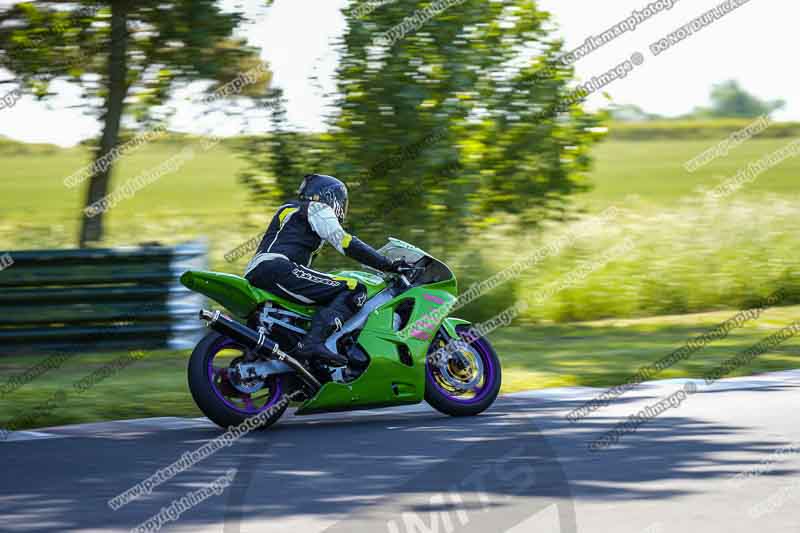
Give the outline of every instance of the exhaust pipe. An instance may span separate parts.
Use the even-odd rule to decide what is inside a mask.
[[[299,378],[310,388],[313,396],[321,389],[322,385],[303,365],[280,349],[279,345],[262,334],[230,318],[218,311],[201,310],[198,317],[206,323],[207,327],[236,341],[260,355],[270,359],[276,359],[287,364],[297,372]]]

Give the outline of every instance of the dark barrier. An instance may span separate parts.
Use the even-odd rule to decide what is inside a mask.
[[[6,267],[0,273],[0,355],[19,354],[46,354],[54,351],[85,352],[132,349],[191,348],[203,333],[203,326],[196,316],[204,302],[203,297],[189,291],[179,284],[178,278],[187,269],[207,269],[207,246],[202,243],[190,243],[175,247],[147,246],[131,248],[10,252]]]

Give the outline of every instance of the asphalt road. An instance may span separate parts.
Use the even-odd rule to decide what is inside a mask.
[[[457,532],[464,531],[648,533],[669,532],[800,532],[800,423],[800,370],[759,377],[721,381],[711,387],[682,379],[645,384],[579,422],[568,422],[565,414],[599,392],[594,389],[554,389],[502,397],[485,415],[467,419],[447,418],[422,405],[404,409],[309,417],[287,417],[270,431],[249,434],[114,512],[107,501],[221,433],[203,419],[153,419],[64,427],[15,434],[0,446],[0,531],[130,531],[190,492],[203,488],[233,469],[230,485],[162,525],[164,531],[237,533],[254,532]],[[673,398],[673,405],[607,447],[589,446],[619,422],[664,398]]]

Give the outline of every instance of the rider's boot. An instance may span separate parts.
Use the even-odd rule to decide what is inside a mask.
[[[307,360],[314,358],[320,358],[327,364],[331,366],[347,366],[349,361],[347,357],[328,349],[324,344],[328,336],[339,330],[342,326],[354,313],[349,303],[351,295],[346,292],[335,299],[326,307],[319,310],[312,319],[309,331],[298,345],[297,356],[302,359]]]

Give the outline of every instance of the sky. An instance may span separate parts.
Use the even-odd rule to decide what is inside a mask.
[[[800,2],[752,0],[684,41],[655,57],[648,46],[719,4],[721,0],[672,0],[676,4],[575,63],[578,78],[587,80],[622,62],[636,52],[642,52],[646,61],[627,76],[603,88],[615,104],[635,104],[650,112],[674,117],[706,103],[712,84],[737,78],[748,91],[765,100],[786,99],[787,107],[773,116],[778,120],[800,120],[800,77],[794,56],[798,46],[797,22],[800,18]],[[220,0],[225,7],[242,7],[255,21],[241,31],[251,44],[262,48],[262,56],[274,74],[273,82],[284,89],[288,100],[288,121],[301,131],[321,131],[326,103],[324,93],[333,91],[337,55],[330,44],[346,30],[340,11],[349,0],[277,0],[272,8],[263,8],[263,0]],[[68,146],[99,134],[99,122],[71,107],[79,102],[78,93],[66,83],[54,88],[60,95],[46,102],[38,102],[26,94],[14,107],[0,110],[0,135],[28,142],[44,142]],[[589,36],[599,34],[650,4],[651,0],[590,1],[586,0],[540,0],[539,7],[552,13],[558,32],[570,50],[584,43]],[[176,94],[179,110],[169,128],[181,131],[224,135],[237,133],[241,127],[221,112],[198,119],[195,106],[188,101],[200,90],[194,87]],[[609,104],[605,95],[593,94],[585,104],[591,109]],[[0,85],[0,97],[12,88],[7,85]],[[322,82],[316,86],[309,80],[315,74]],[[0,9],[14,2],[0,0]]]

